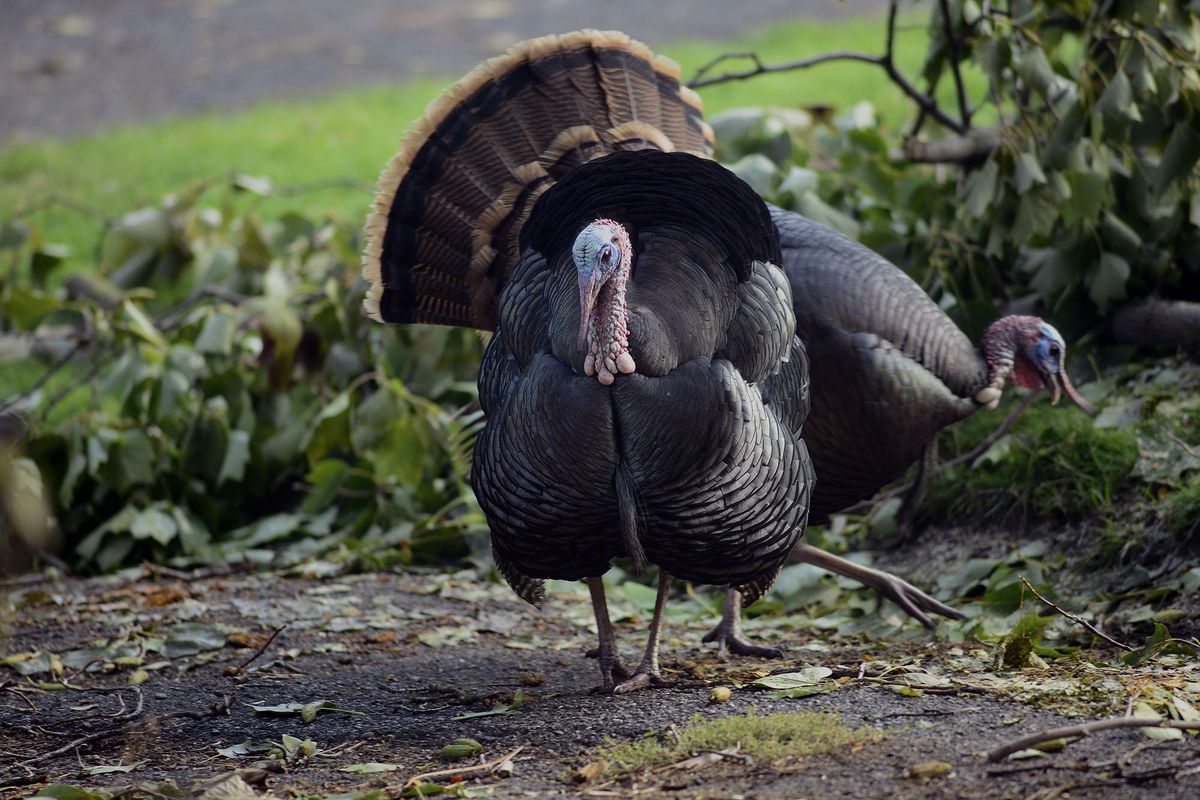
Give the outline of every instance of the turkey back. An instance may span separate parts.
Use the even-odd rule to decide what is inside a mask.
[[[478,66],[436,99],[406,136],[383,172],[368,225],[362,273],[370,286],[364,305],[370,317],[387,323],[431,323],[494,330],[496,323],[495,298],[517,261],[521,229],[541,194],[578,165],[617,151],[649,149],[712,156],[713,131],[703,120],[699,96],[681,84],[679,66],[619,32],[586,31],[529,40]]]

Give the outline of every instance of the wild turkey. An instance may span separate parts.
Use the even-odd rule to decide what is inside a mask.
[[[588,31],[527,41],[475,69],[432,104],[382,174],[364,257],[367,313],[381,322],[461,325],[494,331],[480,367],[480,401],[488,421],[476,444],[471,483],[490,524],[495,564],[518,595],[535,605],[543,599],[543,578],[586,580],[597,620],[602,688],[623,692],[659,683],[658,634],[671,577],[726,586],[750,603],[766,590],[804,530],[815,476],[800,431],[808,407],[807,362],[795,326],[788,280],[781,270],[778,234],[766,206],[747,185],[712,160],[712,131],[702,120],[698,96],[680,85],[678,68],[622,34]],[[644,659],[629,675],[618,658],[600,577],[618,555],[660,567],[658,596]]]
[[[818,475],[809,522],[824,523],[830,514],[869,498],[929,452],[937,432],[985,407],[994,409],[1008,380],[1026,388],[1047,388],[1056,403],[1062,392],[1089,414],[1095,409],[1074,390],[1064,367],[1065,345],[1058,331],[1034,316],[1006,316],[991,324],[983,336],[981,354],[930,297],[898,267],[859,243],[798,214],[772,206],[771,215],[780,234],[784,267],[791,284],[797,331],[807,346],[813,402],[803,432]],[[801,543],[793,553],[793,560],[810,562],[874,587],[928,627],[934,627],[925,612],[961,617],[957,612],[890,574],[851,563]],[[739,637],[737,598],[729,597],[723,622],[705,640],[717,640],[722,651],[771,656],[780,651],[750,644]],[[932,459],[925,458],[910,504],[916,500]]]

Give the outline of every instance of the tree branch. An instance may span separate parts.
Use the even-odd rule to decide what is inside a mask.
[[[1183,730],[1200,730],[1200,722],[1192,722],[1139,717],[1122,717],[1096,721],[1046,730],[1017,739],[988,752],[986,757],[989,762],[997,762],[1014,753],[1042,743],[1062,738],[1078,738],[1109,729],[1130,728],[1171,728]]]
[[[753,52],[734,52],[721,54],[698,69],[687,85],[693,89],[726,82],[749,79],[758,75],[804,69],[824,63],[841,60],[856,61],[876,65],[882,65],[883,61],[882,57],[854,51],[838,51],[809,58],[775,64],[764,64],[758,54]],[[754,63],[754,67],[743,71],[729,72],[710,77],[703,77],[723,61],[748,58]]]
[[[953,22],[948,0],[939,0],[945,35],[947,39],[952,73],[955,83],[958,104],[963,127],[969,130],[972,113],[966,95],[965,87],[960,70],[960,51],[958,38]]]
[[[893,161],[905,161],[913,163],[976,165],[984,162],[1001,141],[998,130],[972,129],[965,135],[932,141],[923,141],[910,136],[905,140],[902,148],[891,152],[890,156]]]
[[[939,107],[933,97],[920,91],[897,68],[894,58],[894,44],[898,11],[898,0],[890,0],[889,7],[885,53],[879,56],[853,51],[839,51],[804,59],[776,64],[764,64],[758,54],[753,52],[737,52],[720,55],[699,68],[687,85],[693,89],[731,81],[748,79],[759,75],[803,69],[833,61],[855,61],[881,67],[896,86],[917,104],[920,113],[936,120],[945,127],[961,135],[967,133],[969,125],[954,119]],[[717,76],[705,77],[713,68],[724,61],[737,58],[751,59],[754,64],[754,68],[736,72],[728,72]]]

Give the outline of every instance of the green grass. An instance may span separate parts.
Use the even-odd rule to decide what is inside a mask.
[[[1006,443],[994,453],[996,461],[973,467],[967,464],[950,470],[931,485],[925,509],[936,521],[971,516],[1018,512],[1043,517],[1080,515],[1096,511],[1107,512],[1138,459],[1138,441],[1131,430],[1093,427],[1091,418],[1074,408],[1044,405],[1028,412],[1015,427]],[[979,414],[950,429],[945,436],[960,443],[982,440],[997,424],[996,415]],[[967,449],[956,445],[954,452]]]
[[[760,716],[751,712],[745,715],[706,720],[697,714],[667,742],[653,735],[627,742],[609,744],[596,751],[596,760],[607,763],[605,774],[611,776],[629,774],[680,761],[700,752],[726,750],[734,747],[761,763],[829,752],[853,743],[877,738],[879,732],[871,728],[850,729],[837,714],[806,712]]]
[[[235,171],[267,176],[279,185],[291,186],[348,178],[357,184],[264,201],[263,215],[294,208],[305,213],[329,213],[355,219],[364,215],[371,193],[369,188],[406,129],[454,75],[393,85],[356,89],[309,100],[266,103],[241,112],[172,119],[74,138],[15,143],[0,150],[0,221],[17,212],[36,224],[45,240],[71,246],[68,268],[88,265],[103,223],[95,217],[114,217],[157,200],[191,181]],[[830,105],[846,111],[861,99],[874,103],[887,123],[897,125],[910,113],[909,103],[876,67],[841,61],[806,70],[711,87],[702,92],[708,114],[745,105]],[[686,77],[716,54],[731,50],[755,50],[767,61],[789,60],[838,49],[883,51],[884,25],[882,17],[827,21],[803,20],[777,25],[736,42],[679,42],[655,48],[680,62]],[[897,62],[916,83],[927,42],[924,13],[904,18],[897,39]],[[64,198],[94,210],[93,215],[58,203],[42,207],[54,198]],[[951,88],[945,80],[940,91],[949,99]]]

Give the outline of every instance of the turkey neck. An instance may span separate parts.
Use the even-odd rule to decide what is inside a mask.
[[[1010,315],[997,320],[986,329],[982,339],[982,349],[987,368],[988,381],[987,388],[997,390],[996,398],[1013,373],[1020,344],[1018,335],[1024,326],[1035,326],[1042,321],[1035,317],[1016,315]]]
[[[597,297],[597,302],[591,318],[589,334],[593,343],[592,352],[611,353],[625,351],[628,347],[628,311],[626,295],[629,272],[628,255],[626,255],[619,270],[602,287]]]

